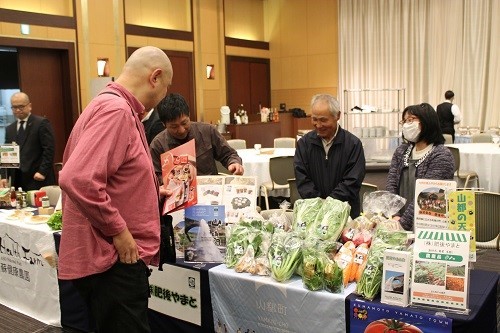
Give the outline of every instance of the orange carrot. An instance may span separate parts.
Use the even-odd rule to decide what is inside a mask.
[[[353,264],[353,268],[352,268],[350,273],[349,282],[354,281],[355,281],[357,272],[359,268],[367,259],[368,249],[368,245],[364,243],[361,243],[356,249],[354,253]]]

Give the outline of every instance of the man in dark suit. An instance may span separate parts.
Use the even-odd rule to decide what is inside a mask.
[[[28,95],[22,92],[18,92],[11,96],[11,108],[13,113],[17,120],[11,124],[6,128],[5,143],[9,143],[16,142],[20,147],[20,169],[9,169],[8,173],[11,178],[11,185],[17,188],[21,186],[24,191],[37,190],[44,186],[55,184],[54,164],[55,144],[53,130],[49,122],[46,118],[35,115],[31,113],[32,107]]]

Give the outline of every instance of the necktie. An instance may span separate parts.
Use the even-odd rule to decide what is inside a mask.
[[[24,125],[25,121],[20,121],[20,125],[17,134],[16,142],[19,144],[21,144],[24,140],[26,134],[25,132]]]

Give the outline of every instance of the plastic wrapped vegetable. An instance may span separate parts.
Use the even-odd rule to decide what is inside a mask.
[[[385,249],[391,249],[402,250],[406,245],[408,233],[403,231],[390,231],[382,229],[377,229],[377,231],[368,254],[367,262],[359,282],[356,286],[356,293],[364,297],[369,300],[373,300],[380,290],[382,280],[383,256]]]
[[[292,226],[292,230],[296,232],[303,240],[309,234],[309,230],[314,223],[315,219],[321,208],[323,203],[323,199],[319,198],[307,199],[300,199],[295,202],[294,207],[294,220]]]
[[[298,235],[292,232],[290,233],[282,233],[274,234],[271,244],[269,248],[268,255],[271,271],[271,275],[276,281],[281,282],[289,280],[302,261],[302,253],[301,249],[302,245],[302,241]]]
[[[343,280],[343,274],[342,270],[335,261],[330,259],[326,255],[324,258],[324,289],[332,293],[342,293],[344,289]]]
[[[321,239],[324,240],[330,239],[336,241],[339,237],[349,217],[351,207],[348,203],[335,199],[331,197],[327,197],[323,202],[322,206],[315,219],[314,226],[314,234]]]
[[[406,199],[398,195],[391,193],[387,191],[376,191],[365,194],[363,201],[363,213],[369,217],[373,215],[381,214],[388,218],[390,218],[398,212],[406,203]]]
[[[321,253],[318,246],[319,240],[317,239],[309,239],[305,241],[305,243],[302,252],[303,257],[302,268],[302,279],[304,287],[310,290],[319,290],[323,289],[324,283],[324,264],[326,257],[325,253]]]

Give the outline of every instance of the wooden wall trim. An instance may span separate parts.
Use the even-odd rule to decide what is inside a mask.
[[[245,40],[229,37],[225,37],[225,45],[228,46],[232,46],[250,48],[256,49],[269,50],[269,42]]]
[[[61,28],[76,29],[76,21],[74,17],[63,16],[59,15],[44,14],[21,11],[0,8],[0,21],[4,22],[35,25],[53,27]]]
[[[193,32],[188,31],[174,30],[142,26],[130,24],[125,24],[125,35],[132,35],[152,37],[171,39],[177,40],[194,41],[194,36]]]

